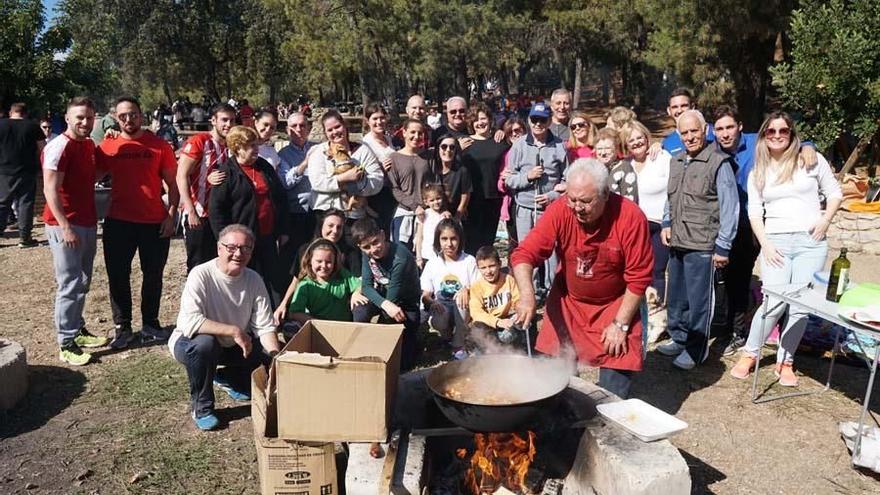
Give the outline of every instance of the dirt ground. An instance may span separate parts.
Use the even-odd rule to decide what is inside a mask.
[[[224,426],[217,432],[198,433],[189,417],[185,370],[171,358],[165,346],[138,347],[122,352],[98,351],[99,363],[77,369],[58,362],[52,319],[54,284],[49,247],[18,250],[12,237],[0,240],[0,291],[2,295],[0,336],[18,341],[27,349],[31,383],[27,397],[14,410],[0,414],[0,494],[258,494],[259,488],[248,405],[234,403],[218,392],[218,413]],[[832,389],[825,393],[754,406],[749,399],[749,384],[725,375],[733,360],[713,355],[707,363],[689,374],[673,368],[669,359],[649,351],[646,368],[635,380],[633,395],[687,420],[690,428],[672,439],[690,466],[695,493],[740,494],[855,494],[880,492],[880,477],[850,467],[848,453],[836,430],[838,421],[857,419],[868,376],[866,368],[847,365],[837,367]],[[103,257],[100,243],[85,316],[89,328],[96,334],[109,334],[112,325]],[[185,274],[182,240],[174,239],[166,271],[161,318],[164,325],[173,325]],[[818,387],[824,382],[828,359],[806,355],[798,358],[803,390]],[[880,281],[880,257],[851,256],[855,281]],[[762,387],[771,384],[770,357],[764,360]],[[875,396],[870,410],[880,413],[880,398]],[[135,268],[133,293],[138,294],[138,272]],[[41,227],[36,236],[43,239]]]

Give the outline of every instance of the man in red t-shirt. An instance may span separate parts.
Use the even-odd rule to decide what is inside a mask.
[[[95,146],[89,137],[93,127],[95,115],[94,103],[87,97],[76,97],[69,101],[65,117],[68,127],[66,131],[48,143],[41,156],[46,204],[44,215],[47,236],[52,254],[57,286],[54,319],[60,351],[59,359],[73,365],[86,365],[93,357],[80,348],[84,347],[99,347],[107,344],[107,338],[91,335],[85,328],[83,310],[90,283],[96,249],[97,220],[94,191],[96,175],[95,162]]]
[[[553,202],[511,256],[511,264],[520,294],[516,320],[527,328],[535,316],[535,292],[532,279],[533,270],[547,259],[555,250],[559,265],[546,305],[543,325],[535,348],[549,355],[566,354],[566,347],[573,347],[579,362],[600,367],[599,385],[624,399],[628,396],[632,373],[642,369],[642,324],[639,312],[640,302],[652,279],[653,255],[646,217],[636,204],[610,191],[607,168],[595,159],[579,159],[567,171],[567,191],[565,196]]]
[[[110,208],[103,225],[104,256],[107,272],[112,313],[115,327],[115,336],[110,346],[115,349],[126,348],[134,337],[132,330],[131,265],[134,255],[138,253],[143,279],[141,294],[142,340],[167,340],[171,332],[163,330],[158,319],[163,281],[163,272],[167,259],[171,237],[175,230],[175,220],[179,198],[175,177],[177,166],[172,148],[167,142],[142,127],[143,117],[139,102],[134,97],[121,97],[115,102],[116,118],[120,126],[119,136],[105,138],[97,149],[97,170],[109,173],[112,179]],[[163,199],[163,183],[168,192],[168,204]]]
[[[178,162],[176,181],[183,213],[182,220],[187,257],[187,270],[216,257],[216,239],[209,224],[208,213],[208,198],[211,185],[218,185],[225,177],[214,169],[229,157],[226,148],[226,135],[234,125],[236,112],[232,106],[221,103],[212,107],[210,120],[212,131],[192,135],[183,147]]]

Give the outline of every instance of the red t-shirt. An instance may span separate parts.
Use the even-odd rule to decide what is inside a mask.
[[[51,140],[44,148],[41,155],[41,161],[44,169],[54,170],[65,175],[59,190],[59,194],[66,218],[71,224],[84,227],[95,227],[97,223],[97,216],[95,204],[95,185],[96,179],[95,146],[93,141],[89,138],[79,141],[69,138],[65,133]],[[58,223],[47,202],[43,212],[44,222],[48,225],[58,226]]]
[[[116,138],[106,137],[97,149],[97,169],[111,173],[112,179],[111,202],[107,217],[130,222],[150,224],[163,222],[169,216],[162,198],[163,193],[162,176],[163,171],[170,173],[172,178],[176,170],[176,163],[173,150],[170,144],[146,130],[138,139],[127,139],[120,136]]]
[[[258,234],[262,236],[270,235],[274,232],[275,215],[274,208],[270,196],[270,191],[269,186],[263,174],[251,165],[240,165],[241,169],[251,182],[254,188],[256,199],[258,227]]]
[[[220,143],[214,140],[210,132],[205,132],[190,136],[180,153],[194,160],[198,163],[191,171],[189,176],[190,186],[190,197],[200,217],[208,217],[208,196],[210,185],[207,181],[207,176],[224,160],[228,157],[225,143]]]

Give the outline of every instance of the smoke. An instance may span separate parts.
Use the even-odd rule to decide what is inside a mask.
[[[477,404],[493,404],[531,402],[551,396],[565,389],[571,376],[576,373],[576,354],[570,346],[564,347],[558,356],[550,356],[542,355],[528,358],[523,344],[516,347],[503,344],[490,332],[473,328],[470,339],[482,349],[484,354],[472,357],[456,363],[449,363],[454,367],[443,382],[449,386],[454,388],[463,395],[456,400]]]

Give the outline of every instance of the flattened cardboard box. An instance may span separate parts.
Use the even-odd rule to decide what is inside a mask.
[[[267,437],[267,432],[274,429],[270,423],[272,405],[267,404],[266,393],[268,376],[262,365],[252,373],[252,415],[262,495],[334,495],[338,493],[336,462],[334,443],[307,444]]]
[[[292,339],[274,361],[277,385],[278,438],[306,441],[385,442],[387,438],[397,387],[403,326],[311,320]]]

